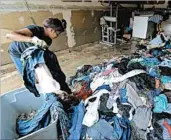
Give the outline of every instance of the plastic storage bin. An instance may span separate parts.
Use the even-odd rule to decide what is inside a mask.
[[[44,97],[42,94],[40,97],[36,97],[25,88],[21,88],[7,93],[1,96],[0,97],[1,109],[0,107],[1,115],[1,131],[0,138],[1,140],[16,139],[21,140],[25,140],[40,139],[38,140],[47,139],[57,139],[57,133],[56,126],[56,122],[47,126],[46,128],[43,128],[37,131],[23,137],[19,138],[18,134],[16,132],[16,120],[18,116],[22,113],[28,113],[32,110],[36,110],[40,108],[43,103],[44,99]]]

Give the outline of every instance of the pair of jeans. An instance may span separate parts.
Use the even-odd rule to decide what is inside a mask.
[[[114,134],[117,139],[122,140],[129,140],[131,136],[131,128],[130,123],[128,119],[129,118],[124,117],[120,117],[114,116],[113,121],[114,119]]]
[[[21,58],[21,59],[23,63],[23,76],[24,84],[28,90],[32,93],[37,97],[41,96],[40,95],[37,89],[36,90],[35,81],[36,81],[35,76],[35,69],[38,63],[39,64],[45,64],[44,55],[45,50],[44,52],[44,50],[34,46],[28,48],[22,53]]]
[[[21,59],[10,54],[10,56],[18,71],[22,76],[22,61],[20,60]]]
[[[24,83],[27,89],[37,97],[41,96],[36,88],[35,83],[35,70],[39,63],[40,64],[46,64],[49,70],[52,75],[53,79],[55,79],[60,84],[61,90],[65,91],[69,94],[72,92],[68,86],[65,81],[66,81],[66,77],[64,73],[62,71],[59,65],[59,63],[55,54],[47,49],[48,50],[44,50],[38,47],[33,46],[28,48],[22,53],[21,58],[23,63],[25,63],[23,66],[23,77]]]
[[[72,140],[79,140],[81,135],[82,129],[82,123],[85,112],[84,102],[83,104],[82,100],[77,106],[73,107],[74,111],[72,115],[72,126],[69,131],[70,133],[69,138],[67,139]]]

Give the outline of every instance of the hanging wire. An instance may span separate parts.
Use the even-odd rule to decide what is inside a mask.
[[[33,23],[34,24],[36,25],[36,23],[32,15],[32,12],[31,12],[28,4],[26,0],[24,0],[24,3],[26,7],[28,12],[29,12],[29,16]]]

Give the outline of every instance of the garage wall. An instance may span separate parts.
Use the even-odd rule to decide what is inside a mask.
[[[99,23],[100,21],[100,17],[102,17],[103,13],[102,11],[97,11],[93,10],[89,11],[85,10],[79,10],[77,11],[72,11],[71,23],[72,23],[73,28],[75,36],[75,40],[76,46],[78,46],[84,44],[100,40],[101,36],[101,28]]]
[[[61,34],[58,38],[54,40],[50,50],[56,51],[63,50],[72,47],[76,47],[83,44],[88,43],[94,42],[100,40],[100,36],[101,32],[99,22],[100,17],[102,16],[104,11],[108,10],[108,7],[102,6],[98,0],[91,0],[91,2],[86,2],[87,0],[80,0],[83,2],[63,2],[69,0],[27,0],[30,9],[35,20],[37,24],[41,26],[44,19],[51,17],[56,17],[60,19],[64,18],[67,22],[67,28],[65,33]],[[12,62],[7,52],[10,41],[5,38],[5,34],[14,30],[19,29],[33,23],[30,19],[29,14],[25,5],[24,4],[24,0],[0,0],[0,33],[1,55],[1,66]],[[166,5],[159,5],[161,6],[167,6]]]
[[[28,2],[30,10],[32,11],[32,15],[34,18],[37,25],[42,26],[42,22],[49,17],[55,17],[61,19],[65,19],[67,22],[67,27],[66,32],[61,34],[58,38],[54,40],[52,45],[50,49],[54,51],[64,50],[70,47],[76,47],[80,45],[100,40],[100,29],[99,20],[104,11],[105,11],[106,7],[102,7],[98,2],[86,4],[80,3],[71,3],[65,4],[67,3],[52,0],[50,1],[30,0],[26,2]],[[6,64],[11,63],[11,60],[8,53],[8,48],[10,41],[5,38],[5,34],[14,30],[22,28],[28,25],[33,23],[29,16],[29,13],[22,0],[1,0],[0,9],[0,32],[1,54],[1,66]]]
[[[16,30],[24,27],[30,24],[33,24],[30,18],[29,17],[27,12],[11,12],[9,13],[1,13],[1,59],[2,57],[1,64],[3,65],[11,62],[11,60],[7,52],[10,41],[6,39],[5,38],[5,34],[14,30]],[[36,11],[38,12],[33,12],[33,15],[35,20],[37,24],[41,26],[44,19],[45,19],[48,17],[56,17],[60,19],[62,19],[63,18],[62,13],[52,14],[52,12],[48,11]],[[68,48],[67,43],[67,38],[65,34],[63,34],[53,41],[53,43],[51,47],[52,50],[55,51],[66,49]]]

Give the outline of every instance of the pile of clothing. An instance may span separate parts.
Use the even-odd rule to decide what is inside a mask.
[[[71,127],[69,131],[69,139],[97,139],[138,140],[167,140],[171,139],[171,53],[167,46],[170,46],[170,42],[167,42],[161,51],[166,53],[159,55],[153,55],[149,49],[138,49],[135,53],[128,56],[122,56],[113,58],[110,60],[106,60],[100,64],[96,65],[97,66],[85,65],[78,68],[76,74],[70,78],[69,84],[74,89],[74,93],[77,98],[81,100],[79,105],[73,107],[74,110],[72,114]]]
[[[58,128],[60,127],[62,138],[71,140],[76,139],[84,139],[133,140],[167,140],[171,139],[171,59],[170,42],[168,41],[163,45],[161,50],[158,51],[159,47],[150,49],[146,46],[138,46],[139,49],[134,53],[128,56],[123,56],[115,57],[109,60],[106,60],[100,64],[94,66],[90,65],[84,65],[77,68],[76,74],[69,79],[68,83],[73,92],[73,96],[59,92],[54,94],[54,92],[46,92],[46,101],[42,107],[28,120],[20,116],[17,121],[17,130],[20,136],[26,135],[39,129],[45,127],[56,120]],[[30,86],[38,91],[48,91],[46,90],[37,90],[36,81],[28,83],[33,75],[25,71],[24,75],[29,75],[25,80],[28,90]],[[47,62],[42,61],[49,69],[53,79],[55,79],[52,72],[51,73],[53,67],[49,67]],[[59,80],[55,80],[59,84],[54,84],[57,90],[58,89],[62,90]],[[37,67],[41,68],[43,66],[38,63],[40,65],[34,65],[34,68],[32,72],[34,72]],[[66,97],[70,102],[65,102]],[[30,66],[31,62],[25,65]],[[157,51],[157,55],[152,52]],[[40,75],[34,79],[39,79]],[[65,88],[67,92],[69,87]],[[33,58],[33,56],[28,58]],[[59,129],[57,131],[59,134]],[[60,134],[58,136],[59,139]]]

